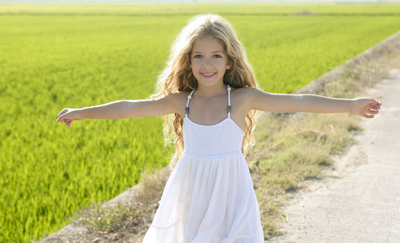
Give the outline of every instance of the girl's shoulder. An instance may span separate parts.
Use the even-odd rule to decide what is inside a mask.
[[[233,89],[231,94],[232,98],[232,102],[241,109],[247,112],[244,113],[248,114],[246,113],[253,108],[254,98],[255,97],[257,97],[260,92],[263,92],[261,90],[255,87],[242,87],[244,88],[239,88]]]
[[[232,94],[238,97],[239,98],[245,98],[243,99],[249,98],[260,91],[258,88],[254,87],[242,87],[240,88],[232,88]]]
[[[176,104],[177,105],[179,105],[183,103],[186,103],[187,98],[188,100],[188,95],[191,93],[188,91],[174,91],[164,96],[170,101]]]
[[[256,90],[259,88],[255,87],[247,87],[233,88],[232,86],[232,91],[239,92],[252,92],[252,90]]]
[[[169,94],[168,95],[175,98],[176,99],[180,99],[187,98],[190,93],[190,91],[174,91]]]

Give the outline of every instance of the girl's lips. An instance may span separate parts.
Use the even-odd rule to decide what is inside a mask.
[[[214,77],[216,73],[201,73],[202,76],[207,79],[210,78]]]

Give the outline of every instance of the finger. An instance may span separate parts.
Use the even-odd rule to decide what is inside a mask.
[[[65,113],[67,112],[65,112],[62,114],[60,113],[57,118],[56,121],[59,121],[57,122],[65,120],[66,113],[65,115]]]
[[[367,99],[367,105],[381,106],[381,103],[378,101],[373,99],[369,99],[368,101]]]
[[[365,114],[366,113],[376,114],[379,113],[379,109],[378,109],[369,108],[365,110]]]
[[[382,103],[378,101],[374,100],[373,101],[373,105],[380,106],[382,105]]]
[[[64,114],[69,110],[66,109],[64,109],[60,112],[59,113],[57,116],[58,117]]]
[[[71,115],[67,114],[64,114],[57,118],[57,121],[70,121],[70,119],[66,118]]]
[[[377,110],[371,110],[367,113],[373,114],[377,114],[380,112]]]
[[[374,115],[364,114],[363,117],[370,119],[370,118],[374,118]]]
[[[66,120],[67,119],[63,118],[63,116],[61,116],[57,118],[56,121],[59,122],[65,122]]]

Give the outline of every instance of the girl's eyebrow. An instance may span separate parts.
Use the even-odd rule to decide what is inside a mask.
[[[222,51],[219,50],[211,52],[212,53],[225,53]],[[202,51],[195,51],[192,53],[202,53]]]

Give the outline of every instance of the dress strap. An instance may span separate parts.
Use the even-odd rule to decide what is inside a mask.
[[[190,99],[191,99],[193,94],[195,90],[194,88],[188,96],[187,105],[186,103],[185,112],[186,117],[188,116],[189,110],[189,105]]]
[[[228,114],[228,118],[230,118],[231,108],[230,94],[231,88],[228,84],[227,86],[228,94],[228,105],[227,110]]]

